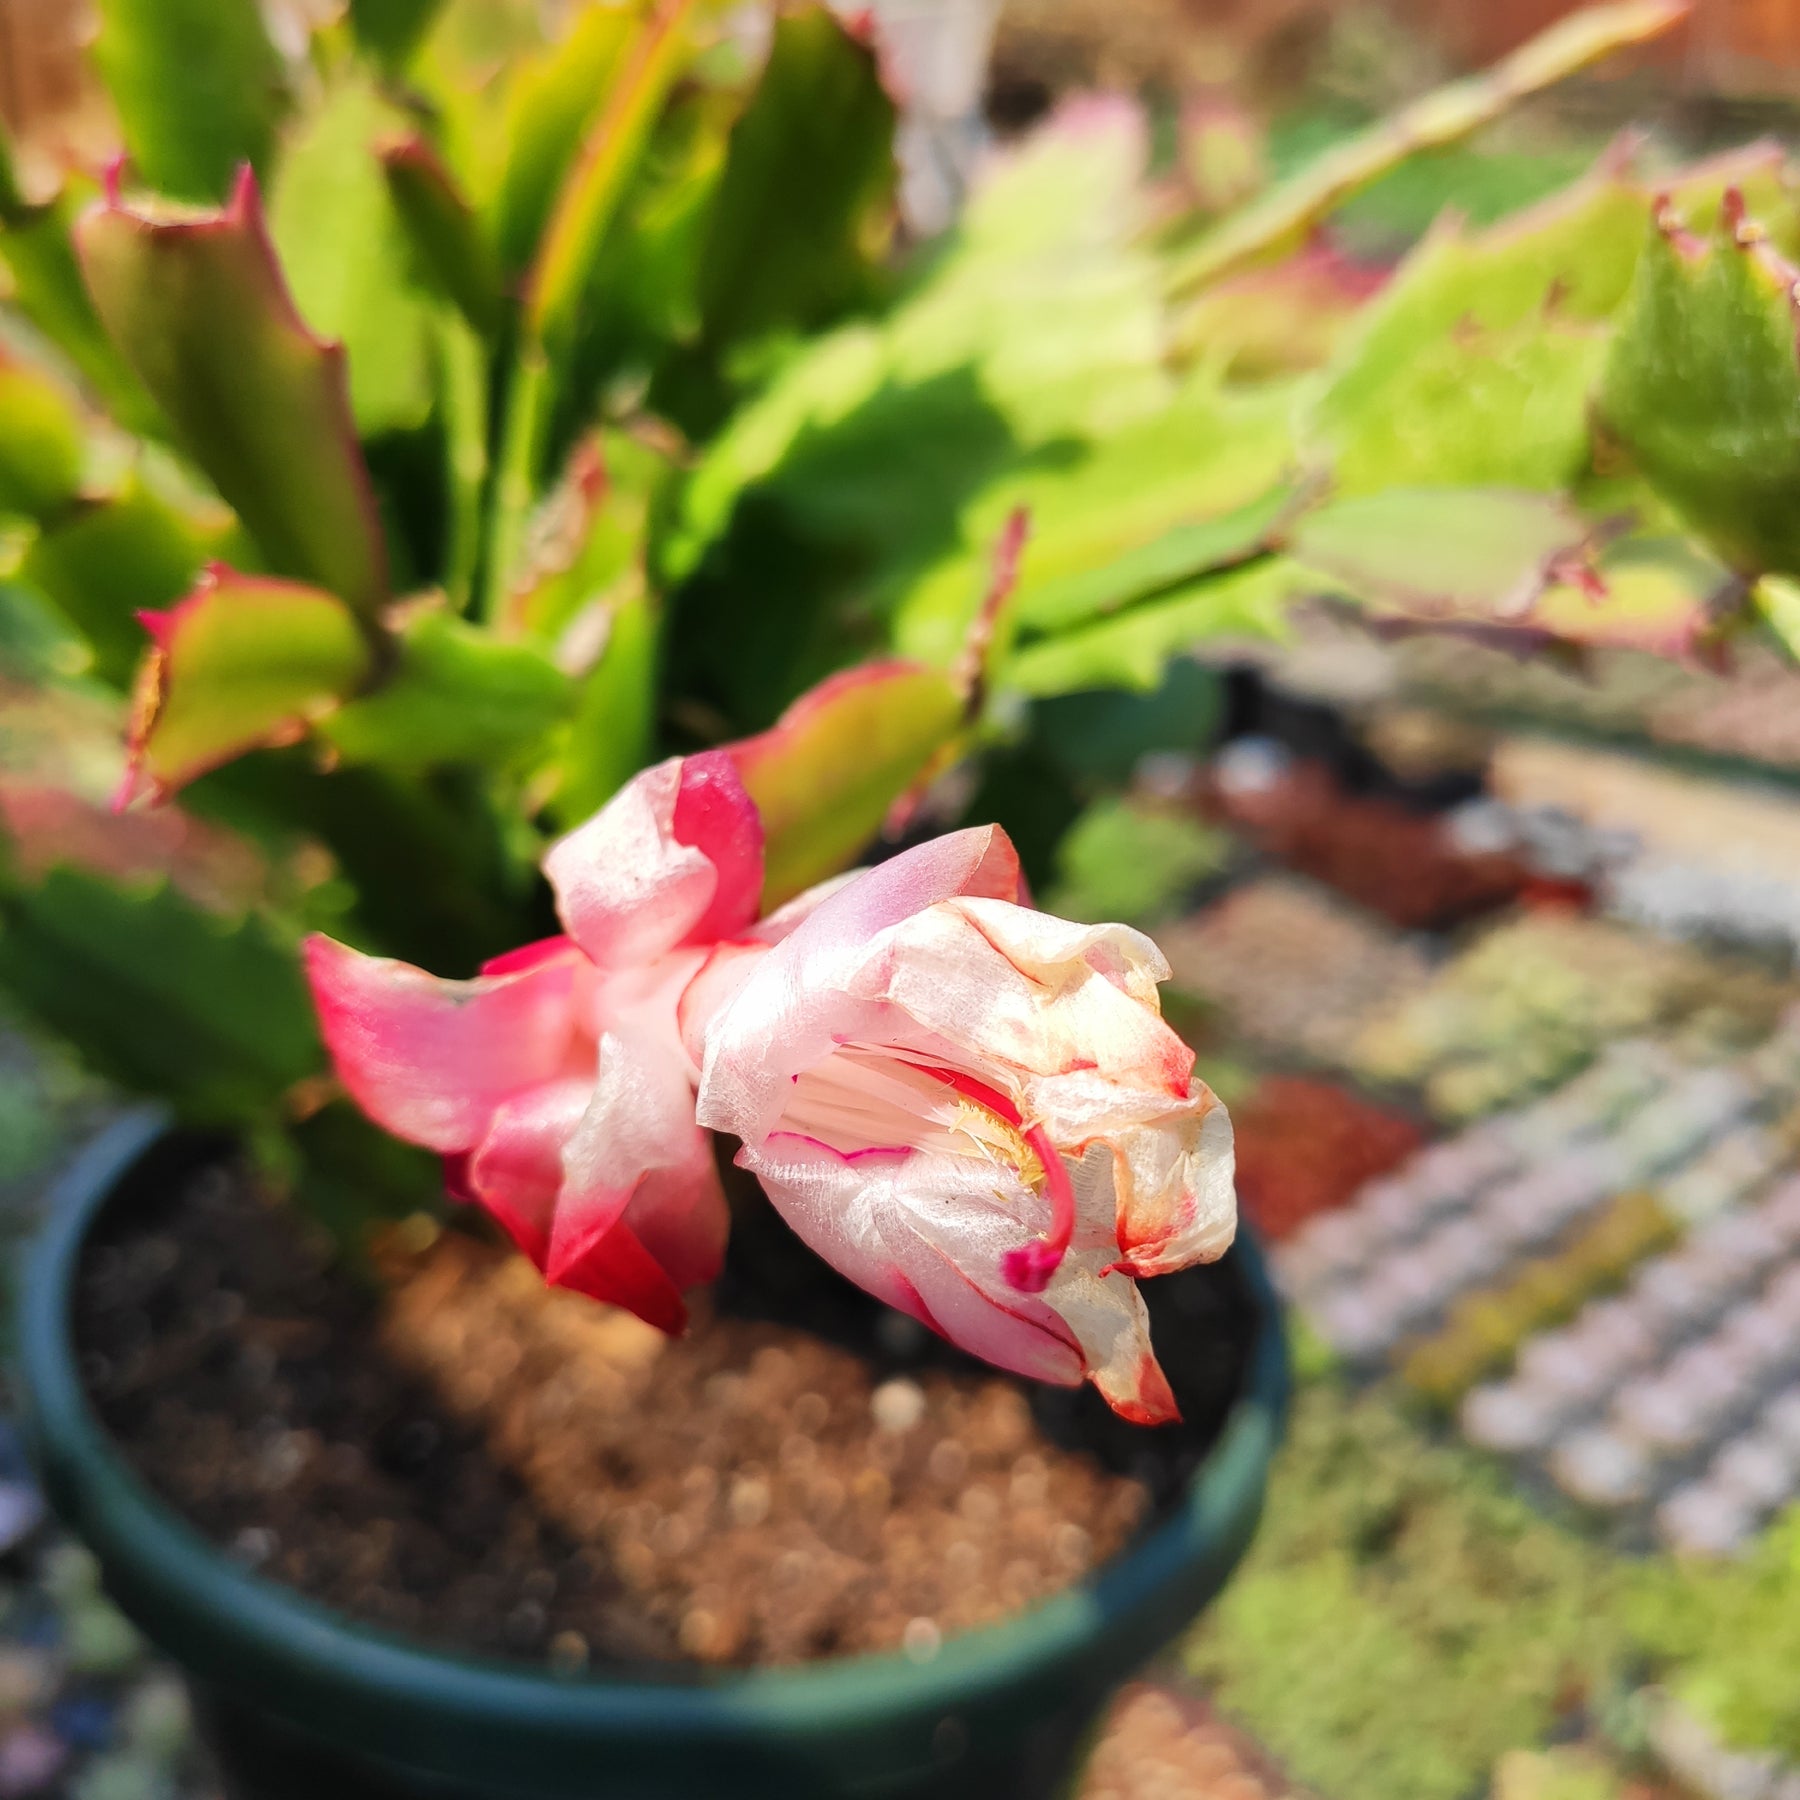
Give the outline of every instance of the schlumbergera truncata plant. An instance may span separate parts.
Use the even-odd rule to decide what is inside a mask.
[[[891,99],[880,38],[817,7],[782,8],[760,42],[740,10],[678,0],[574,8],[554,34],[515,0],[367,0],[277,43],[250,0],[101,0],[96,55],[124,155],[106,169],[0,166],[1,677],[22,731],[0,777],[0,982],[108,1073],[252,1150],[256,1192],[286,1187],[360,1249],[377,1214],[384,1336],[335,1288],[339,1363],[290,1303],[324,1304],[305,1239],[251,1354],[231,1360],[246,1281],[200,1299],[180,1284],[286,1215],[221,1199],[214,1139],[127,1137],[70,1188],[26,1303],[26,1376],[53,1485],[121,1595],[212,1692],[256,1793],[318,1792],[351,1769],[369,1794],[588,1794],[603,1756],[628,1792],[1039,1792],[1112,1682],[1208,1599],[1249,1532],[1282,1394],[1280,1338],[1252,1244],[1233,1247],[1230,1125],[1156,1007],[1162,958],[1139,933],[1036,911],[1003,816],[1009,779],[1048,786],[1092,751],[1066,693],[1167,686],[1183,653],[1211,635],[1278,635],[1295,599],[1349,598],[1378,625],[1710,652],[1757,620],[1792,631],[1784,483],[1793,460],[1792,200],[1777,150],[1646,175],[1617,153],[1569,191],[1484,231],[1445,222],[1391,270],[1352,265],[1320,230],[1346,195],[1680,12],[1653,0],[1578,15],[1501,67],[1411,106],[1223,217],[1150,180],[1145,119],[1120,99],[1079,100],[983,175],[945,241],[895,254]],[[384,1514],[362,1536],[317,1537],[367,1497],[344,1487],[273,1525],[226,1504],[231,1477],[135,1439],[137,1466],[236,1553],[338,1608],[326,1614],[181,1535],[106,1437],[191,1404],[223,1360],[271,1468],[330,1468],[317,1413],[265,1445],[272,1406],[364,1391],[400,1343],[456,1402],[434,1443],[470,1416],[607,1551],[587,1684],[475,1668],[418,1640],[542,1657],[569,1633],[488,1629],[496,1591],[548,1617],[589,1575],[520,1561],[518,1513],[443,1548],[437,1506],[469,1498],[424,1451],[407,1476],[430,1555]],[[1013,1446],[1004,1484],[1051,1549],[1003,1594],[966,1558],[992,1492],[959,1500],[977,1414]],[[420,1216],[445,1196],[522,1250],[533,1325]],[[831,1663],[815,1685],[658,1688],[641,1662]],[[854,1407],[772,1375],[828,1320],[855,1349]],[[1087,1451],[1148,1476],[1149,1526],[1123,1529]],[[1070,1539],[1041,1498],[1067,1480],[1094,1500]],[[780,1556],[784,1494],[829,1522]],[[942,1400],[945,1455],[894,1448]],[[557,1374],[520,1398],[526,1341],[553,1347]],[[933,1566],[950,1637],[903,1595]],[[1159,741],[1114,707],[1108,756]],[[909,1658],[846,1671],[834,1651],[899,1647]],[[659,1490],[656,1444],[690,1461]],[[536,1429],[574,1391],[576,1427]],[[935,782],[966,754],[982,786]]]

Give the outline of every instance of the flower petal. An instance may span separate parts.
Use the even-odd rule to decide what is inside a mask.
[[[828,894],[763,961],[708,1033],[698,1105],[700,1123],[753,1142],[765,1136],[781,1112],[790,1078],[829,1054],[844,1019],[844,983],[876,934],[955,894],[1014,899],[1022,890],[1017,854],[1003,831],[993,826],[951,833],[884,862]]]
[[[1074,1335],[1043,1297],[1021,1294],[1006,1286],[999,1275],[1002,1256],[1028,1234],[1015,1209],[994,1195],[971,1192],[968,1159],[872,1150],[848,1158],[815,1140],[780,1132],[761,1148],[744,1148],[737,1161],[755,1174],[784,1218],[802,1239],[851,1281],[986,1361],[1028,1377],[1071,1386],[1081,1381],[1084,1364]]]
[[[498,1107],[512,1094],[564,1074],[582,1049],[579,1031],[585,964],[578,952],[547,956],[523,971],[461,982],[442,980],[400,961],[368,956],[316,933],[303,948],[323,1037],[346,1089],[371,1119],[396,1135],[442,1153],[472,1150],[484,1137]]]
[[[625,1223],[681,1286],[712,1279],[721,1267],[728,1219],[708,1136],[695,1125],[691,1081],[678,1046],[649,1031],[608,1031],[600,1038],[598,1078],[585,1112],[563,1154],[564,1182],[553,1220],[545,1269],[549,1281],[566,1286],[569,1272],[587,1266],[611,1233]]]
[[[635,776],[595,817],[554,845],[543,860],[563,921],[583,950],[603,969],[641,966],[684,944],[709,942],[743,928],[755,919],[761,883],[761,825],[728,757],[719,752],[686,759],[672,758]]]
[[[563,1150],[581,1121],[593,1088],[590,1079],[564,1078],[518,1092],[499,1104],[487,1133],[469,1160],[461,1184],[468,1195],[496,1218],[523,1253],[542,1269],[547,1256],[553,1215],[564,1177]]]

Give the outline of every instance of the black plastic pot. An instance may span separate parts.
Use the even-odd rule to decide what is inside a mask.
[[[950,1638],[928,1663],[871,1655],[793,1670],[720,1674],[646,1668],[640,1679],[601,1674],[568,1677],[445,1653],[360,1625],[238,1566],[144,1487],[108,1438],[82,1391],[71,1328],[71,1295],[84,1240],[103,1212],[160,1189],[216,1149],[166,1130],[156,1115],[128,1117],[91,1146],[58,1187],[19,1302],[21,1370],[32,1438],[52,1505],[99,1559],[108,1590],[140,1628],[188,1671],[235,1800],[745,1800],[854,1796],[1043,1796],[1055,1792],[1109,1693],[1210,1601],[1244,1550],[1254,1527],[1285,1406],[1289,1373],[1276,1303],[1253,1243],[1233,1250],[1256,1304],[1257,1325],[1243,1386],[1221,1437],[1171,1514],[1081,1586],[1006,1624]]]

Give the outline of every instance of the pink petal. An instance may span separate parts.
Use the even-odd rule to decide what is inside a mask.
[[[721,750],[690,756],[684,760],[671,828],[676,842],[699,849],[716,868],[718,883],[711,906],[689,933],[687,942],[708,943],[731,936],[753,924],[759,911],[763,877],[764,834],[760,816],[745,790],[733,759]]]
[[[685,1331],[689,1314],[677,1284],[627,1225],[621,1224],[586,1246],[576,1258],[560,1266],[553,1284],[579,1292],[593,1299],[627,1309],[651,1325],[673,1337]]]
[[[1015,1208],[971,1192],[966,1159],[910,1153],[866,1152],[849,1158],[813,1140],[780,1133],[756,1150],[746,1146],[737,1161],[755,1174],[784,1218],[803,1240],[848,1279],[983,1359],[1027,1377],[1075,1386],[1084,1370],[1074,1335],[1043,1300],[1006,1288],[999,1271],[1003,1255],[1026,1235]]]
[[[684,1055],[658,1034],[607,1032],[600,1041],[598,1078],[585,1113],[564,1152],[565,1179],[552,1226],[545,1273],[552,1282],[565,1286],[567,1272],[587,1264],[610,1234],[623,1223],[642,1237],[660,1262],[685,1285],[714,1278],[721,1266],[727,1217],[708,1136],[695,1125],[692,1090]]]
[[[841,1033],[846,1006],[842,985],[876,934],[953,895],[971,894],[1010,899],[1022,890],[1017,854],[1003,831],[992,826],[952,833],[894,857],[830,892],[762,962],[709,1033],[698,1104],[700,1123],[754,1142],[765,1135],[781,1112],[790,1078],[828,1054]]]
[[[755,917],[761,885],[761,825],[728,757],[715,753],[688,759],[672,758],[635,776],[595,817],[552,847],[542,865],[556,893],[560,916],[581,948],[602,968],[642,967],[681,945],[711,941],[747,925]]]
[[[563,1075],[580,1052],[584,961],[575,950],[541,959],[529,970],[461,982],[442,980],[403,962],[367,956],[316,933],[304,945],[305,962],[324,1039],[344,1086],[369,1117],[396,1135],[442,1153],[472,1150],[487,1132],[496,1110],[511,1094]]]
[[[553,1215],[564,1176],[562,1152],[583,1117],[592,1089],[591,1079],[566,1078],[517,1092],[498,1106],[489,1130],[469,1160],[462,1179],[465,1192],[494,1216],[525,1255],[542,1269],[547,1256]]]

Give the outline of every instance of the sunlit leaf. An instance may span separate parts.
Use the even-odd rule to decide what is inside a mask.
[[[398,129],[403,116],[366,77],[347,71],[331,83],[289,137],[270,193],[269,229],[295,302],[313,333],[344,344],[353,412],[363,435],[414,427],[424,419],[432,399],[429,326],[424,303],[412,285],[410,253],[377,149],[377,139]]]
[[[136,615],[141,609],[168,606],[189,590],[214,544],[215,532],[183,514],[133,476],[110,496],[81,503],[39,533],[21,560],[20,575],[49,599],[89,643],[96,675],[115,686],[126,686],[144,650],[144,634]]]
[[[1621,441],[1644,476],[1729,563],[1747,574],[1800,571],[1800,357],[1797,350],[1799,272],[1781,258],[1737,208],[1710,242],[1690,236],[1664,211],[1650,237],[1606,367],[1600,400],[1605,425]]]
[[[153,642],[140,675],[130,732],[131,770],[122,798],[146,789],[158,796],[172,792],[202,773],[255,748],[293,742],[364,680],[373,665],[369,642],[357,619],[336,596],[295,583],[248,577],[215,565],[194,593],[167,612],[142,615]]]
[[[1593,534],[1590,525],[1557,497],[1509,489],[1399,489],[1334,501],[1301,518],[1288,535],[1291,555],[1304,574],[1365,605],[1416,619],[1518,623],[1548,587],[1578,567]]]
[[[282,66],[265,28],[257,0],[98,0],[100,28],[93,55],[117,113],[137,177],[171,197],[202,202],[223,200],[241,163],[264,169],[273,151],[275,129],[286,99]]]
[[[397,662],[375,690],[336,709],[320,721],[319,734],[349,763],[369,762],[397,771],[414,771],[455,762],[488,768],[529,756],[568,713],[574,701],[573,684],[536,645],[506,643],[433,605],[414,610],[399,632]]]
[[[1295,584],[1291,570],[1282,559],[1265,559],[1244,568],[1209,576],[1131,607],[1099,623],[1029,644],[1015,651],[996,675],[995,687],[1034,696],[1052,696],[1113,687],[1149,691],[1159,687],[1170,660],[1216,639],[1280,637]]]
[[[773,330],[814,327],[860,295],[868,280],[868,251],[880,239],[872,235],[892,201],[894,107],[880,83],[873,46],[857,39],[821,4],[777,16],[773,45],[757,86],[732,132],[725,166],[713,200],[697,276],[703,338],[714,347]]]
[[[0,346],[0,514],[11,513],[39,519],[68,505],[80,490],[83,459],[83,425],[71,395],[47,375],[11,357]]]
[[[351,414],[341,346],[322,344],[308,332],[296,311],[269,242],[253,180],[246,171],[225,211],[170,218],[111,199],[82,218],[76,239],[93,296],[107,328],[167,414],[193,457],[241,517],[275,570],[318,582],[362,610],[372,610],[387,596],[386,552]]]
[[[954,739],[962,724],[963,699],[945,673],[906,662],[867,664],[841,672],[797,700],[770,730],[730,747],[741,777],[762,815],[766,838],[764,903],[769,908],[849,865],[878,831],[894,802],[920,778]]]
[[[1464,138],[1532,92],[1562,80],[1619,49],[1652,38],[1676,24],[1688,12],[1684,0],[1617,0],[1616,4],[1588,7],[1563,18],[1486,72],[1458,80],[1415,101],[1330,150],[1216,226],[1174,264],[1173,285],[1179,290],[1195,289],[1246,264],[1297,245],[1317,221],[1409,155]]]

